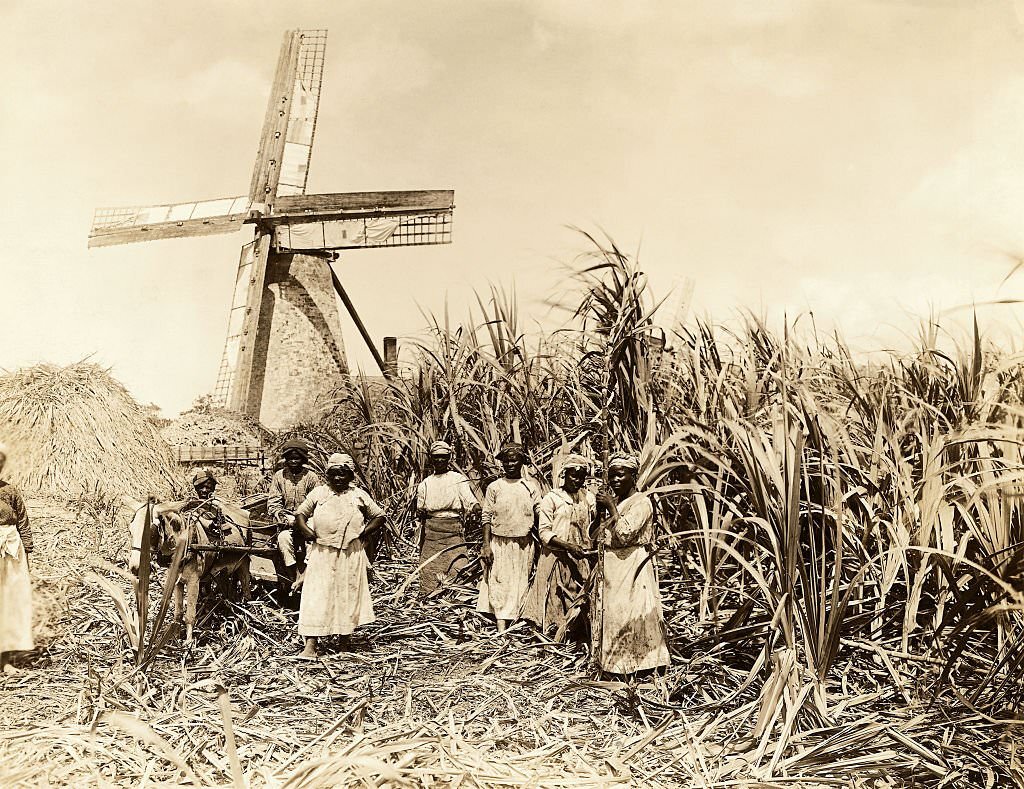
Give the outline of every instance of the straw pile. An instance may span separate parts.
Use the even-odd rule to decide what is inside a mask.
[[[107,522],[75,523],[71,513],[29,502],[41,534],[33,564],[36,600],[43,603],[40,652],[23,662],[23,673],[0,680],[0,785],[180,786],[325,787],[695,786],[718,787],[1010,787],[1024,775],[1015,755],[1022,738],[1012,729],[969,713],[954,717],[900,700],[892,679],[893,672],[922,685],[934,677],[933,667],[888,653],[846,663],[828,690],[840,699],[827,726],[805,729],[784,742],[772,734],[741,752],[732,746],[747,736],[757,712],[758,691],[745,683],[759,646],[702,642],[693,618],[694,592],[670,595],[670,620],[691,627],[673,646],[674,666],[665,678],[634,686],[594,681],[581,647],[549,644],[519,625],[502,638],[473,609],[473,585],[457,586],[442,599],[421,603],[400,591],[411,567],[407,545],[375,567],[373,591],[379,621],[357,632],[351,652],[339,652],[331,642],[323,659],[313,665],[293,659],[299,648],[294,614],[260,601],[209,617],[192,652],[175,645],[144,672],[133,672],[124,635],[108,598],[79,580],[91,568],[128,588],[118,572],[97,566],[98,559],[124,561],[124,527]]]
[[[95,364],[80,362],[63,368],[50,364],[37,365],[0,376],[0,436],[12,445],[12,455],[4,477],[25,490],[70,500],[90,497],[113,502],[125,495],[140,498],[151,492],[167,495],[176,485],[169,449],[147,417],[146,412],[107,370]]]
[[[183,413],[160,431],[164,440],[172,446],[202,446],[216,444],[233,444],[260,445],[268,436],[267,432],[253,420],[231,411],[215,408],[198,408]]]

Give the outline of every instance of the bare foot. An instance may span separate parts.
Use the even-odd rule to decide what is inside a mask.
[[[318,658],[317,641],[316,637],[311,637],[307,636],[304,640],[304,650],[298,657],[299,659],[308,660],[314,660]]]

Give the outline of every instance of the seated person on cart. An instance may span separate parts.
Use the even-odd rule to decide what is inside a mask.
[[[304,541],[294,528],[295,522],[294,513],[313,489],[323,483],[319,475],[308,467],[309,447],[302,439],[293,439],[286,442],[282,450],[283,467],[274,474],[269,490],[267,503],[269,520],[279,526],[277,544],[284,567],[285,579],[292,584],[296,581],[298,572],[301,568],[304,551]]]
[[[225,519],[242,528],[249,526],[249,516],[247,511],[229,503],[215,494],[218,480],[210,470],[205,468],[198,468],[190,475],[196,498],[200,500],[197,508],[200,512],[201,523],[207,531],[211,541],[218,542],[223,536],[223,526]]]

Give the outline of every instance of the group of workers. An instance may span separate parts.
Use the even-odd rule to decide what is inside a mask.
[[[507,443],[497,453],[504,475],[489,484],[481,503],[466,476],[451,468],[452,446],[437,440],[429,447],[429,474],[415,489],[415,511],[419,526],[419,594],[428,597],[470,563],[465,528],[478,520],[483,533],[479,553],[483,568],[476,609],[494,617],[499,633],[516,620],[526,620],[555,641],[589,641],[601,671],[621,675],[652,671],[669,664],[661,601],[653,556],[653,508],[649,496],[637,490],[638,460],[625,454],[612,457],[607,466],[607,488],[590,491],[592,465],[585,457],[574,454],[561,458],[557,486],[544,494],[538,482],[522,474],[526,456],[519,444]],[[325,481],[310,467],[308,446],[298,439],[284,444],[282,468],[273,476],[268,499],[268,516],[278,527],[276,539],[286,577],[300,591],[298,632],[304,639],[303,658],[316,658],[318,639],[330,635],[346,637],[375,618],[369,582],[368,549],[384,522],[384,512],[368,493],[354,484],[356,465],[349,454],[333,453],[326,462]],[[27,556],[33,545],[24,501],[15,487],[0,480],[0,668],[7,668],[9,652],[32,649],[31,598]],[[191,478],[198,499],[215,502],[217,480],[201,468]],[[0,443],[0,473],[9,451]]]
[[[553,640],[590,640],[599,667],[608,674],[632,674],[669,665],[662,608],[652,551],[654,510],[649,496],[637,490],[638,460],[625,454],[612,457],[607,468],[608,489],[588,490],[592,463],[576,453],[561,459],[557,487],[544,494],[538,482],[523,474],[526,456],[519,444],[507,443],[496,453],[504,474],[489,484],[480,503],[467,477],[452,468],[452,446],[437,440],[429,446],[429,475],[416,487],[415,510],[419,526],[419,595],[427,598],[469,563],[465,528],[478,520],[483,533],[479,553],[483,568],[476,609],[494,617],[499,633],[518,620],[527,620]],[[268,515],[282,527],[276,539],[288,577],[301,586],[298,631],[306,639],[301,657],[316,658],[318,638],[330,635],[348,636],[359,626],[375,620],[368,579],[368,548],[384,521],[384,512],[369,494],[354,484],[356,464],[348,454],[332,454],[325,465],[326,485],[308,465],[309,451],[302,441],[290,441],[282,449],[283,467],[274,475],[269,492]],[[304,572],[299,573],[303,542],[307,543]]]

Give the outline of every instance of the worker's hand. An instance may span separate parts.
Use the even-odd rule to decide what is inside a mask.
[[[417,508],[416,513],[416,518],[421,521],[424,521],[428,518],[428,514],[426,510],[421,508]]]
[[[598,506],[609,512],[615,512],[615,503],[613,498],[611,492],[606,489],[602,488],[595,495],[595,499]]]
[[[283,513],[283,520],[284,524],[290,526],[294,526],[296,520],[294,515],[290,513]]]
[[[578,544],[565,541],[563,545],[566,551],[574,558],[578,560],[585,558],[587,552],[585,548]]]
[[[480,557],[484,566],[489,568],[493,562],[493,551],[489,543],[484,543],[481,548]]]

